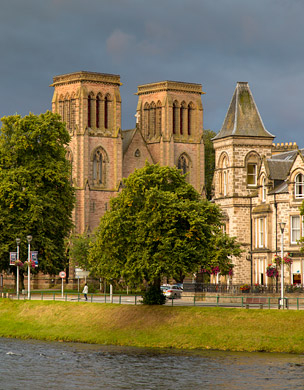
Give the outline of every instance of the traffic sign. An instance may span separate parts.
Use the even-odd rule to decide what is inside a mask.
[[[66,273],[63,271],[62,270],[59,274],[60,278],[62,278],[62,279],[66,277]]]

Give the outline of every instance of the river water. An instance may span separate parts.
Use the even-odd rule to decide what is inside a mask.
[[[69,390],[78,389],[87,390],[104,389],[108,390],[115,389],[147,390],[152,389],[176,390],[207,389],[304,389],[304,355],[253,353],[238,353],[207,351],[201,352],[186,351],[178,352],[167,350],[158,351],[146,349],[53,342],[27,341],[0,338],[0,390],[36,390],[44,389]]]

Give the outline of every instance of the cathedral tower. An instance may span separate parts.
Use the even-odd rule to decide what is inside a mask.
[[[202,194],[204,182],[204,155],[203,132],[203,109],[201,100],[202,86],[198,84],[169,81],[153,83],[138,86],[138,96],[137,115],[138,125],[149,150],[154,161],[163,165],[176,166],[180,168],[184,173],[188,173],[188,181]]]
[[[76,206],[74,216],[77,234],[86,230],[91,231],[98,226],[100,218],[104,213],[110,199],[117,193],[122,177],[122,153],[121,120],[120,76],[116,75],[81,71],[53,77],[54,94],[52,101],[52,111],[60,114],[72,136],[67,155],[72,165],[72,178],[76,191]]]

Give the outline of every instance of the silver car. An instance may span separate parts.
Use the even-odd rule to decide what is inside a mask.
[[[172,286],[161,286],[166,288],[163,288],[163,292],[166,297],[170,299],[181,298],[181,295],[183,291],[179,286],[175,285],[170,285]]]

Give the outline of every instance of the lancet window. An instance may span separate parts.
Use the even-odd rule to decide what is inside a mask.
[[[93,183],[97,185],[105,185],[106,179],[106,169],[107,159],[105,151],[101,148],[98,148],[95,152],[93,158]]]

